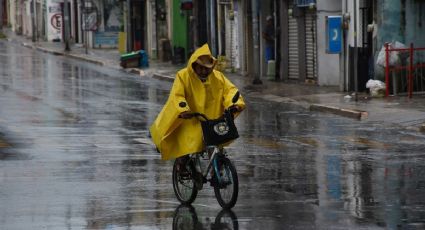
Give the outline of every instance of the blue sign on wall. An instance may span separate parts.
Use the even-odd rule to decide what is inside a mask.
[[[328,16],[327,19],[327,48],[327,52],[329,53],[338,54],[336,53],[341,53],[342,45],[342,16]]]

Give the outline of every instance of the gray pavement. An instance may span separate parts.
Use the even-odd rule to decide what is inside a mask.
[[[270,81],[262,78],[263,84],[257,85],[252,85],[252,78],[233,73],[226,73],[226,76],[238,86],[245,94],[280,103],[291,103],[296,104],[314,111],[325,112],[353,118],[362,121],[379,121],[390,124],[396,124],[409,129],[425,132],[425,95],[414,95],[411,100],[405,96],[392,96],[388,98],[373,98],[364,93],[358,94],[358,100],[344,98],[348,93],[339,91],[338,87],[331,87],[276,81]],[[38,41],[33,43],[30,38],[19,36],[6,28],[3,32],[7,35],[9,42],[18,43],[30,48],[58,55],[62,55],[104,66],[116,69],[120,69],[129,73],[137,74],[143,77],[152,77],[158,79],[169,81],[173,81],[176,71],[185,65],[173,65],[168,62],[162,62],[150,59],[149,68],[135,68],[123,69],[119,64],[120,55],[116,49],[86,49],[80,44],[71,44],[71,51],[65,52],[63,43]]]

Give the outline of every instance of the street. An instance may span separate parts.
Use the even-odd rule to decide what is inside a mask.
[[[0,229],[237,229],[423,229],[425,225],[425,134],[376,121],[372,122],[355,120],[339,116],[309,111],[297,105],[267,101],[253,97],[244,97],[248,107],[236,120],[240,135],[239,139],[228,147],[229,156],[236,166],[239,178],[239,196],[237,204],[231,211],[223,212],[215,199],[212,187],[208,186],[198,194],[192,208],[180,206],[173,192],[171,173],[173,162],[161,160],[148,138],[148,129],[167,99],[171,83],[107,68],[61,56],[47,54],[4,41],[0,41]],[[175,224],[179,217],[183,224]],[[243,96],[245,88],[239,86]],[[220,219],[226,223],[215,224]]]

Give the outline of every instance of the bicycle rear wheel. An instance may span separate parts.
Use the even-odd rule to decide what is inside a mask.
[[[190,170],[179,170],[178,159],[174,162],[172,175],[173,179],[173,186],[174,192],[178,200],[183,204],[191,204],[196,198],[198,191],[195,185],[194,174],[193,167],[186,167],[186,165],[179,165],[188,168],[190,168]],[[188,160],[186,164],[190,164]]]
[[[229,159],[225,157],[218,157],[217,162],[218,169],[220,176],[219,180],[216,174],[214,177],[215,182],[214,185],[214,190],[216,198],[221,207],[225,209],[229,209],[233,207],[236,203],[238,196],[238,178],[237,174],[236,169]]]

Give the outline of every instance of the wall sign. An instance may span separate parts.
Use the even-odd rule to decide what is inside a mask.
[[[326,33],[327,43],[327,52],[329,53],[336,54],[341,53],[342,47],[342,16],[327,16]]]
[[[47,37],[49,41],[61,41],[62,39],[62,29],[63,17],[60,2],[51,0],[47,0],[46,4],[47,4],[47,27]]]

